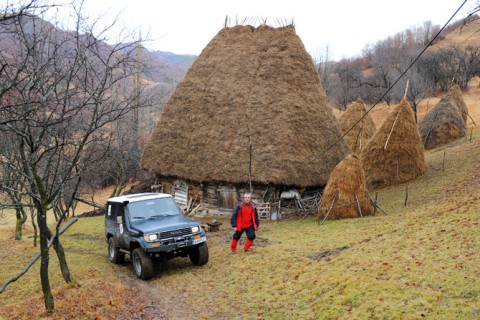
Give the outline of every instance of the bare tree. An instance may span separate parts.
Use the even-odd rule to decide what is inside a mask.
[[[40,275],[46,310],[50,312],[55,309],[48,272],[49,266],[48,240],[54,235],[47,222],[49,210],[54,210],[57,221],[55,235],[59,233],[60,226],[74,206],[84,174],[100,163],[108,153],[115,122],[126,116],[133,107],[143,104],[142,89],[128,86],[138,69],[144,67],[136,60],[135,49],[136,43],[109,45],[97,38],[94,34],[104,34],[105,30],[95,33],[93,27],[97,21],[90,21],[81,15],[81,7],[75,10],[75,31],[64,32],[36,16],[20,16],[5,23],[0,23],[2,41],[7,41],[11,52],[0,55],[0,65],[4,66],[0,86],[5,89],[0,95],[2,102],[0,110],[0,139],[8,137],[11,150],[0,150],[0,169],[9,169],[22,183],[18,186],[6,184],[5,180],[0,181],[0,187],[22,196],[17,198],[16,206],[29,207],[31,202],[35,208],[38,227],[41,257]],[[64,250],[59,238],[55,237],[53,245],[58,258],[64,281],[72,283],[76,282],[69,270]]]
[[[361,61],[353,59],[344,59],[335,65],[335,66],[330,79],[330,88],[328,92],[330,101],[337,107],[341,109],[345,109],[347,105],[359,98],[361,98],[361,84],[363,79]]]

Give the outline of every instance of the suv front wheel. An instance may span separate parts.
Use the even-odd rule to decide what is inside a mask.
[[[208,262],[209,256],[208,247],[206,242],[204,242],[192,248],[192,249],[189,254],[189,257],[193,265],[203,265],[207,263]]]
[[[151,257],[140,248],[137,248],[133,250],[131,257],[134,269],[136,276],[141,279],[144,280],[150,279],[154,274],[154,270],[153,263]]]

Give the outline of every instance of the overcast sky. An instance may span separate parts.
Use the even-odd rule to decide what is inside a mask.
[[[267,19],[267,24],[279,27],[278,21],[293,21],[297,34],[301,39],[311,56],[320,56],[328,44],[331,57],[337,60],[346,57],[352,57],[360,54],[362,49],[368,44],[372,44],[413,26],[418,26],[427,20],[442,26],[466,0],[335,0],[323,1],[301,0],[170,0],[85,0],[86,11],[97,15],[101,13],[106,14],[106,20],[112,19],[114,15],[120,14],[124,24],[130,29],[141,29],[144,38],[148,31],[152,40],[147,45],[148,49],[173,52],[179,54],[190,54],[199,55],[203,49],[223,27],[227,14],[233,25],[236,20],[260,18]],[[461,11],[455,16],[454,21],[463,18],[475,5],[477,0],[467,0]]]

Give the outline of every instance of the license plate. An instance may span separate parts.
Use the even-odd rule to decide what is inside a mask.
[[[193,244],[195,245],[206,241],[206,237],[201,237],[201,238],[193,240]]]

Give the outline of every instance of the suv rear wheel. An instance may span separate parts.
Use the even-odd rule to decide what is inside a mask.
[[[208,247],[206,242],[204,242],[192,248],[192,249],[189,254],[189,257],[193,265],[203,265],[207,263],[208,262],[209,256]]]
[[[117,264],[122,263],[124,260],[125,254],[121,252],[120,251],[118,247],[116,246],[115,241],[113,237],[110,237],[108,241],[108,257],[110,262]]]
[[[154,274],[154,270],[153,263],[151,257],[142,250],[142,248],[135,248],[132,253],[132,262],[136,276],[141,279],[144,280],[150,279]]]

